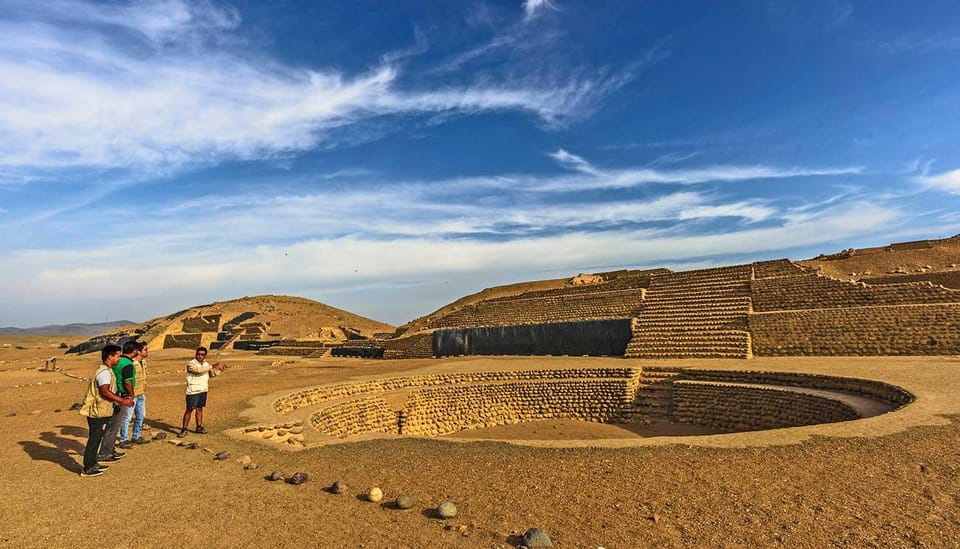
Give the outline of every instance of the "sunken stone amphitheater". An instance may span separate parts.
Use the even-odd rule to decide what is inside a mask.
[[[547,419],[572,419],[599,423],[648,424],[655,421],[709,427],[719,432],[755,431],[852,420],[888,412],[912,401],[912,395],[895,386],[877,381],[809,374],[687,369],[660,367],[542,369],[420,375],[336,384],[295,391],[269,401],[277,421],[249,426],[239,431],[245,436],[297,449],[349,438],[392,435],[441,436],[464,431]]]

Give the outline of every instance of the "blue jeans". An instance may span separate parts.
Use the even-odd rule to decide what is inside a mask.
[[[143,424],[145,416],[145,395],[140,395],[135,397],[135,403],[133,407],[123,407],[123,417],[120,429],[120,438],[121,442],[129,440],[128,435],[129,424],[131,417],[135,415],[132,437],[136,440],[141,438]]]

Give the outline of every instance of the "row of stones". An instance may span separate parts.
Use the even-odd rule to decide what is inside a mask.
[[[521,380],[595,378],[629,378],[639,374],[639,369],[626,367],[622,368],[578,368],[539,370],[497,371],[425,375],[383,379],[310,388],[286,395],[273,402],[273,408],[276,412],[284,414],[303,407],[354,396],[395,391],[419,387],[452,385]]]
[[[607,422],[621,416],[633,399],[625,381],[593,380],[547,382],[541,381],[475,386],[466,386],[424,389],[410,395],[401,417],[400,431],[404,434],[427,436],[437,436],[469,429],[484,428],[533,420],[552,419],[575,419],[600,422]]]
[[[902,388],[880,381],[832,376],[820,374],[752,371],[729,371],[682,369],[645,369],[642,379],[648,379],[658,375],[672,376],[669,379],[674,379],[767,385],[784,385],[857,394],[896,405],[902,405],[913,401],[913,396]]]
[[[672,413],[674,421],[700,425],[732,431],[743,431],[780,428],[853,420],[860,417],[851,407],[837,400],[789,391],[766,388],[676,383],[674,387]]]
[[[756,280],[751,283],[754,311],[772,311],[870,306],[871,305],[900,305],[960,302],[960,291],[950,290],[924,282],[870,286],[860,283],[842,281],[812,274],[807,276],[774,279]]]
[[[779,277],[791,276],[795,276],[806,273],[806,269],[787,259],[781,259],[753,263],[753,275],[755,279]]]
[[[252,438],[277,443],[284,443],[296,448],[302,448],[304,444],[304,430],[302,421],[294,421],[281,424],[250,426],[244,429],[244,434]]]
[[[378,433],[399,433],[399,425],[397,413],[391,410],[382,397],[369,397],[361,399],[338,403],[327,407],[313,414],[310,420],[313,427],[323,433],[340,438],[344,438],[361,434]]]
[[[436,328],[512,325],[517,324],[582,320],[593,318],[622,318],[634,316],[639,309],[643,299],[643,292],[638,289],[576,296],[541,298],[495,302],[485,301],[459,309],[429,322],[427,328]]]
[[[895,284],[907,282],[921,282],[926,281],[936,285],[939,285],[954,289],[960,289],[960,271],[951,271],[949,272],[943,272],[908,275],[881,276],[862,278],[864,282],[874,285],[887,284]]]
[[[916,306],[871,307],[855,309],[827,309],[751,315],[748,321],[753,338],[753,352],[760,356],[826,355],[923,355],[960,353],[960,305],[922,305]]]

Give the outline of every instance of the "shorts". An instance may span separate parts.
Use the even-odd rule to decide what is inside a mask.
[[[204,408],[206,405],[207,396],[208,392],[201,392],[203,393],[191,394],[186,395],[186,410],[193,410],[199,408]]]

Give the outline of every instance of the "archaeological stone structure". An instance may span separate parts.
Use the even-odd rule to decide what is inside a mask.
[[[357,437],[382,436],[441,436],[465,430],[549,419],[570,419],[604,423],[628,424],[657,421],[706,426],[725,432],[771,429],[853,420],[894,410],[912,401],[912,395],[898,387],[878,381],[813,374],[648,367],[601,368],[587,367],[419,375],[335,384],[296,390],[273,400],[270,406],[278,421],[242,428],[243,435],[299,448]]]
[[[633,358],[749,358],[753,356],[904,355],[960,354],[960,290],[954,289],[957,273],[946,273],[922,280],[882,278],[876,284],[835,279],[786,259],[676,273],[665,269],[604,273],[588,278],[581,275],[565,287],[484,299],[412,322],[396,337],[367,341],[365,345],[383,348],[383,358],[419,358],[458,355],[603,355]],[[369,353],[341,353],[339,356],[374,356]],[[915,247],[924,243],[903,243]],[[934,284],[940,279],[948,285]]]

